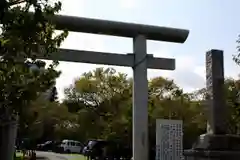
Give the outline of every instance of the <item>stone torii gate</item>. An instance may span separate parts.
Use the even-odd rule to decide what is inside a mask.
[[[110,21],[93,19],[57,15],[52,18],[58,30],[66,29],[70,31],[80,32],[109,35],[133,38],[133,54],[113,54],[98,52],[71,50],[61,49],[60,52],[53,54],[49,57],[37,57],[43,59],[65,61],[85,63],[102,64],[108,65],[127,66],[133,68],[134,87],[133,88],[133,156],[134,160],[147,160],[148,158],[148,91],[147,68],[156,69],[171,70],[175,70],[175,59],[159,58],[155,58],[151,55],[147,54],[147,47],[146,45],[147,39],[152,40],[171,42],[180,43],[184,43],[188,36],[189,32],[188,30],[154,26]]]

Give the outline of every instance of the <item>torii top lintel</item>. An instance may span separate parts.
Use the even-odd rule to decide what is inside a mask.
[[[116,36],[125,37],[129,37],[133,38],[140,34],[146,36],[147,39],[151,40],[164,41],[169,42],[184,43],[187,38],[189,34],[188,30],[173,28],[164,27],[148,25],[129,23],[112,21],[87,18],[69,16],[61,15],[57,15],[52,18],[52,19],[55,24],[56,24],[56,28],[60,30],[65,29],[76,32],[81,32],[99,34],[109,35]]]

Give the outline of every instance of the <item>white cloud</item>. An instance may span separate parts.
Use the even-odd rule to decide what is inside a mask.
[[[176,58],[176,70],[172,71],[154,70],[148,70],[148,78],[154,78],[152,77],[162,76],[170,79],[174,79],[177,84],[184,88],[185,91],[192,91],[192,90],[204,87],[205,79],[203,75],[203,70],[204,66],[196,66],[195,59],[192,57],[188,57],[181,55],[176,55],[168,52],[168,49],[160,50],[153,53],[155,57]],[[59,97],[62,98],[64,97],[63,92],[64,88],[72,84],[75,78],[79,77],[82,73],[87,72],[93,70],[98,67],[108,67],[110,66],[98,65],[87,64],[79,63],[75,63],[61,62],[58,69],[62,71],[62,75],[57,81],[57,87],[60,93]],[[98,51],[103,51],[107,49],[106,45],[103,38],[101,36],[91,35],[87,36],[83,34],[75,33],[69,36],[63,45],[64,48],[79,49]],[[125,73],[132,77],[132,69],[129,67],[121,67],[111,66],[109,67],[114,67],[117,71]]]
[[[104,39],[103,41],[102,36],[98,35],[82,33],[70,32],[70,33],[61,46],[61,48],[74,49],[80,49],[96,51],[101,51],[105,50],[104,43]]]
[[[97,65],[86,64],[82,63],[62,62],[61,61],[57,69],[62,71],[61,77],[57,79],[57,88],[59,92],[59,97],[63,99],[63,94],[64,88],[68,86],[73,83],[74,79],[82,74],[82,73],[90,71],[97,67]],[[71,33],[64,42],[62,46],[62,48],[73,49],[89,50],[96,51],[103,51],[104,49],[104,41],[98,36],[93,35],[89,34],[77,33]]]
[[[57,79],[57,83],[56,85],[59,93],[59,97],[63,99],[63,92],[65,87],[69,86],[73,82],[76,77],[80,75],[84,72],[88,71],[94,68],[86,64],[82,64],[66,62],[60,62],[60,63],[57,69],[62,71],[61,77]],[[78,33],[70,32],[68,36],[63,43],[61,47],[63,48],[72,49],[78,49],[97,50],[103,48],[103,42],[97,37],[90,34]],[[82,16],[84,12],[84,10],[85,0],[61,0],[62,4],[62,9],[60,13],[60,14],[72,16]]]
[[[60,13],[60,14],[74,16],[81,16],[84,11],[84,0],[60,0],[62,3],[62,9]]]
[[[152,70],[150,70],[149,75],[150,79],[151,78],[158,76],[162,76],[171,79],[173,79],[177,85],[178,85],[184,89],[184,91],[189,92],[193,91],[195,89],[199,89],[203,87],[204,87],[205,83],[204,72],[201,70],[206,68],[203,67],[205,66],[197,65],[196,60],[195,58],[188,55],[179,55],[171,53],[168,52],[168,49],[163,49],[165,50],[161,50],[153,52],[154,56],[161,55],[161,57],[168,58],[174,58],[176,62],[176,69],[173,71]]]
[[[119,3],[121,7],[128,9],[132,9],[137,7],[137,5],[138,7],[140,2],[136,0],[119,0]]]

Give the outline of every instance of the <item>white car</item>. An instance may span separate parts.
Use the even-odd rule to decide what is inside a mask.
[[[83,146],[81,142],[72,140],[63,140],[61,144],[60,145],[61,149],[62,147],[63,152],[70,153],[79,153],[83,150],[82,149]]]

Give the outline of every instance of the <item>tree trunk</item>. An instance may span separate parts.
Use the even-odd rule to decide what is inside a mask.
[[[13,160],[15,148],[15,143],[17,132],[17,121],[11,121],[13,122],[3,123],[5,124],[0,124],[0,151],[1,159],[6,160]]]

